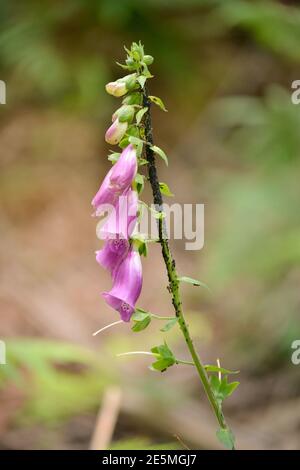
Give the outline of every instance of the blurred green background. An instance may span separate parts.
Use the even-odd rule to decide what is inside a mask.
[[[300,107],[291,103],[291,82],[300,78],[300,9],[297,1],[195,0],[120,0],[0,1],[0,79],[7,83],[7,104],[0,106],[1,283],[0,290],[0,339],[7,342],[7,365],[0,367],[0,449],[89,448],[99,411],[105,407],[117,416],[109,448],[218,448],[215,436],[216,426],[193,370],[179,365],[162,374],[150,372],[148,357],[116,358],[117,353],[138,349],[148,350],[164,337],[181,358],[189,358],[181,337],[174,329],[164,335],[155,324],[142,333],[132,333],[128,325],[120,325],[93,338],[93,331],[117,319],[116,313],[106,307],[99,294],[110,286],[109,276],[94,262],[94,251],[99,247],[90,202],[109,165],[106,158],[109,149],[102,138],[118,100],[105,94],[104,85],[122,74],[115,62],[124,60],[123,46],[141,39],[147,53],[155,56],[151,94],[163,97],[169,114],[153,109],[154,139],[169,154],[170,172],[159,161],[159,174],[176,195],[174,202],[205,202],[205,247],[199,252],[184,251],[184,242],[172,243],[180,273],[201,279],[209,285],[212,293],[189,286],[183,288],[185,310],[198,349],[205,363],[220,360],[224,367],[239,369],[241,386],[225,404],[225,413],[236,435],[238,448],[272,449],[300,449],[300,368],[291,363],[291,341],[300,338],[299,306],[300,260],[299,200],[300,196]],[[159,314],[172,314],[159,247],[151,246],[151,256],[144,260],[144,286],[139,305]],[[116,407],[109,398],[117,389],[121,400]]]

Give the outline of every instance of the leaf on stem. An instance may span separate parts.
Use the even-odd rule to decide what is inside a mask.
[[[169,367],[170,367],[176,363],[176,360],[174,355],[165,342],[163,345],[158,346],[151,349],[151,352],[156,355],[157,360],[152,364],[151,368],[155,370],[157,370],[163,372]]]
[[[113,164],[117,162],[120,156],[120,153],[118,152],[114,152],[112,153],[108,156],[108,160],[112,162]]]
[[[160,329],[161,332],[166,332],[170,330],[174,325],[178,323],[178,318],[174,317],[176,318],[174,318],[166,323],[163,328]]]
[[[148,109],[149,108],[145,107],[141,109],[136,113],[136,121],[137,125],[139,125],[144,115],[147,111]]]
[[[161,193],[166,196],[170,197],[174,197],[174,195],[171,191],[169,187],[166,183],[162,182],[160,182],[159,185]]]
[[[160,156],[164,161],[167,166],[168,166],[168,158],[164,151],[159,147],[154,145],[150,145],[150,147],[154,153]]]
[[[221,405],[225,398],[229,397],[238,386],[240,383],[237,381],[229,383],[228,382],[227,376],[224,377],[220,379],[217,375],[212,375],[210,378],[210,383],[217,401]]]
[[[167,110],[161,98],[160,98],[156,96],[150,95],[148,98],[162,110],[166,112],[167,112]]]
[[[225,375],[238,374],[239,372],[240,371],[236,371],[230,370],[220,367],[213,365],[208,365],[210,364],[204,366],[204,368],[209,372],[219,372]]]
[[[150,324],[151,320],[151,314],[148,312],[144,312],[140,310],[136,309],[136,310],[132,316],[133,321],[135,322],[133,326],[132,327],[132,331],[134,332],[138,332],[144,330]]]
[[[148,78],[144,75],[139,75],[141,76],[138,76],[137,80],[139,83],[142,89],[143,88],[144,88],[145,83],[147,79]]]
[[[128,140],[129,142],[130,143],[134,145],[138,145],[137,146],[141,144],[141,143],[144,144],[143,140],[138,137],[134,136],[129,136]]]
[[[179,280],[177,281],[188,283],[198,287],[199,286],[203,287],[210,291],[210,289],[206,284],[201,281],[191,278],[187,276],[182,276],[177,278]]]

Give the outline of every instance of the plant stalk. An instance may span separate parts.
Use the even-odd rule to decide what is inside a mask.
[[[178,275],[176,269],[176,264],[171,252],[166,234],[164,217],[159,217],[158,222],[159,241],[162,250],[162,254],[166,268],[169,282],[168,289],[172,297],[172,302],[179,325],[194,363],[208,399],[221,429],[228,429],[224,416],[212,389],[205,369],[195,348],[187,325],[185,319],[182,307],[182,303],[180,293]],[[153,145],[153,139],[151,115],[151,104],[146,88],[143,92],[143,106],[149,108],[144,116],[143,123],[145,136],[145,140],[151,145],[145,145],[146,158],[148,162],[148,175],[152,190],[154,203],[157,211],[163,213],[163,199],[159,184],[154,153],[150,146]]]

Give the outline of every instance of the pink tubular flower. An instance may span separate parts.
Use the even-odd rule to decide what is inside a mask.
[[[129,188],[118,198],[118,202],[109,215],[106,221],[97,233],[100,239],[104,239],[108,238],[112,239],[119,238],[128,239],[132,235],[137,221],[138,205],[138,197],[137,192]]]
[[[118,160],[108,173],[98,191],[92,201],[92,204],[96,210],[96,215],[100,215],[105,209],[104,207],[101,211],[101,206],[107,204],[116,204],[120,195],[129,188],[132,183],[137,171],[137,157],[135,148],[130,143],[123,151]]]
[[[142,267],[139,253],[132,248],[130,248],[124,260],[120,264],[113,276],[114,282],[112,289],[108,292],[102,294],[108,305],[109,305],[120,313],[121,319],[126,322],[129,321],[134,311],[136,303],[141,291],[142,285]]]
[[[105,141],[110,144],[114,145],[119,143],[123,137],[126,131],[128,126],[128,122],[120,122],[118,117],[108,129],[105,134]]]
[[[126,255],[128,251],[129,247],[129,243],[127,239],[117,237],[113,239],[107,239],[102,249],[96,252],[96,260],[101,266],[109,271],[113,276],[120,263]]]

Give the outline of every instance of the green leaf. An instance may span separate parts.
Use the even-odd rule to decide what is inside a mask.
[[[120,153],[116,152],[113,153],[112,153],[108,156],[108,160],[112,162],[113,164],[116,163],[120,156]]]
[[[141,309],[136,309],[131,318],[135,321],[142,321],[146,318],[150,316],[150,313]]]
[[[160,359],[156,361],[151,365],[151,369],[153,370],[157,370],[162,372],[166,370],[167,368],[172,366],[175,363],[168,359]]]
[[[166,342],[162,345],[160,345],[151,349],[151,352],[158,354],[163,358],[168,359],[166,358],[174,360],[174,364],[175,362],[175,357],[172,352],[168,346]]]
[[[234,382],[228,383],[227,375],[220,380],[218,376],[217,375],[213,375],[211,376],[210,377],[210,383],[216,398],[221,405],[225,398],[229,397],[237,387],[239,384],[239,382]]]
[[[141,86],[141,88],[144,88],[145,83],[147,79],[147,77],[143,75],[142,75],[138,77],[137,80]]]
[[[152,102],[158,106],[164,111],[167,112],[167,110],[161,98],[151,95],[153,96],[149,96],[149,98],[151,101]]]
[[[135,93],[131,93],[127,95],[126,95],[122,102],[123,104],[134,105],[140,105],[141,103],[141,93],[137,92],[133,92]]]
[[[195,286],[200,286],[207,289],[208,290],[210,290],[208,286],[204,283],[198,280],[191,278],[187,276],[181,276],[183,277],[178,277],[178,281],[187,283],[191,284]]]
[[[148,161],[146,159],[140,158],[139,161],[139,165],[142,166],[148,164]]]
[[[216,396],[219,392],[219,390],[221,383],[217,375],[211,375],[210,378],[210,383],[214,393]]]
[[[150,147],[154,153],[160,156],[164,161],[167,166],[168,166],[168,158],[164,151],[160,148],[158,146],[152,145]]]
[[[143,140],[138,137],[133,136],[129,136],[128,140],[129,142],[130,143],[134,145],[138,145],[137,146],[144,143]]]
[[[139,125],[144,115],[148,110],[148,109],[149,108],[145,107],[141,109],[136,113],[136,121],[137,125]]]
[[[136,321],[132,328],[131,328],[133,332],[139,332],[145,329],[150,324],[151,320],[151,316],[149,315],[148,315],[142,320]]]
[[[240,371],[234,371],[230,370],[220,367],[213,365],[206,365],[204,366],[206,370],[206,371],[211,372],[220,372],[225,375],[236,374],[240,373],[238,372]]]
[[[116,64],[122,68],[122,69],[127,70],[131,70],[131,67],[127,65],[123,64],[120,63],[116,61]]]
[[[217,431],[216,435],[218,439],[226,448],[231,450],[235,448],[234,447],[235,438],[231,430],[229,429],[224,429],[222,428]]]
[[[162,194],[169,197],[174,197],[174,194],[170,191],[169,187],[166,183],[162,182],[160,182],[159,185],[160,189]]]
[[[230,396],[231,396],[235,389],[239,386],[240,382],[236,381],[234,382],[228,383],[224,391],[223,390],[224,399]]]
[[[139,128],[135,125],[130,125],[128,128],[126,133],[128,137],[130,136],[138,138],[140,138],[140,133]]]
[[[160,329],[161,332],[166,332],[170,330],[177,322],[178,324],[178,320],[179,319],[175,318],[171,320],[166,323],[163,328]]]
[[[137,174],[134,181],[135,183],[136,189],[139,195],[141,193],[144,188],[144,175],[137,173]]]
[[[120,141],[119,146],[122,150],[123,149],[129,145],[129,138],[130,137],[126,136]]]

